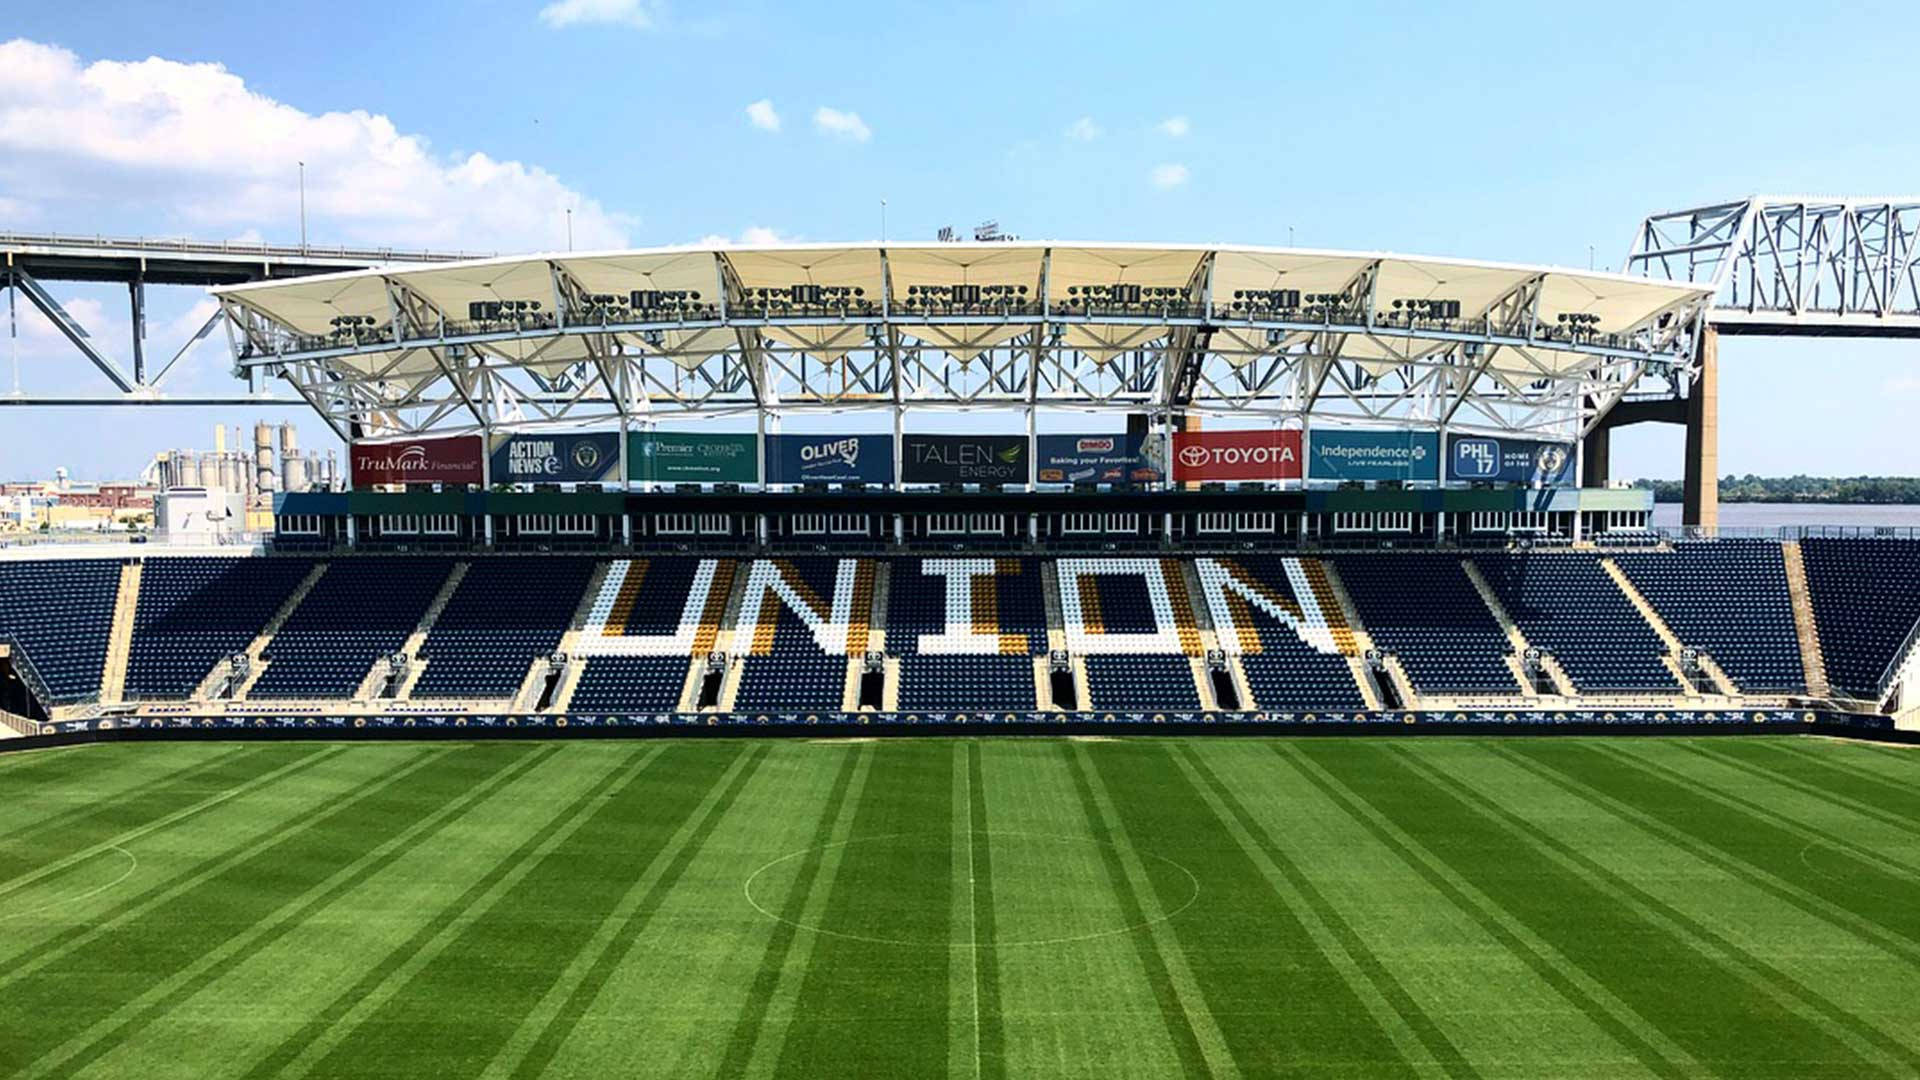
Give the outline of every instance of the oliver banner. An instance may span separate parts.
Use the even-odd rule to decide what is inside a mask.
[[[664,483],[722,483],[753,484],[759,480],[757,440],[753,433],[729,433],[699,434],[655,431],[629,433],[627,475],[630,480]]]
[[[1308,478],[1347,481],[1437,481],[1439,477],[1439,446],[1437,433],[1424,431],[1377,431],[1315,428],[1308,440]]]
[[[1160,440],[1121,434],[1103,435],[1037,435],[1037,480],[1042,483],[1104,483],[1118,486],[1157,482],[1165,479],[1164,455],[1152,451],[1165,444]]]
[[[908,483],[948,484],[1024,484],[1028,482],[1028,441],[1024,435],[983,434],[979,435],[905,435],[902,446],[902,480]]]
[[[1215,481],[1272,481],[1301,478],[1301,432],[1289,430],[1175,432],[1173,446],[1173,479],[1177,482]]]
[[[1456,481],[1481,481],[1539,488],[1569,486],[1574,483],[1572,446],[1568,443],[1499,437],[1453,436],[1449,439],[1448,479]]]
[[[432,439],[420,439],[378,443],[355,443],[350,448],[350,477],[355,488],[384,484],[413,483],[479,484],[484,482],[484,445],[479,435]]]
[[[766,481],[773,484],[846,483],[891,484],[894,477],[891,435],[772,435],[767,437]]]
[[[496,438],[490,461],[490,482],[495,483],[574,483],[595,482],[611,478],[617,472],[619,439],[618,433],[519,434]]]

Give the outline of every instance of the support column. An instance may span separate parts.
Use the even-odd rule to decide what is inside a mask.
[[[1597,427],[1586,436],[1581,446],[1581,487],[1586,488],[1606,488],[1610,478],[1610,439],[1611,429],[1603,424]]]
[[[1718,331],[1707,325],[1699,340],[1699,371],[1691,386],[1686,409],[1686,454],[1683,493],[1683,525],[1716,529],[1718,518],[1718,421],[1717,417]]]
[[[145,294],[143,280],[137,279],[128,283],[130,294],[131,335],[134,382],[138,385],[144,385],[146,381],[144,345],[146,334]]]

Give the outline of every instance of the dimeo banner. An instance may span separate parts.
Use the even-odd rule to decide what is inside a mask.
[[[1568,443],[1500,437],[1454,436],[1449,439],[1448,480],[1477,481],[1537,487],[1569,486],[1574,482],[1572,445]]]
[[[1177,482],[1217,481],[1266,481],[1296,479],[1301,476],[1301,432],[1289,430],[1175,432],[1173,446],[1173,479]]]
[[[1421,431],[1383,431],[1324,429],[1315,428],[1308,442],[1308,478],[1349,481],[1437,481],[1439,476],[1439,446],[1437,433]]]
[[[354,487],[403,483],[484,483],[484,445],[479,435],[433,439],[419,439],[377,443],[355,443],[350,448],[350,476]]]
[[[766,482],[778,484],[828,483],[848,483],[891,484],[894,478],[891,435],[775,435],[767,437]]]
[[[1037,480],[1042,483],[1102,483],[1121,485],[1157,482],[1166,479],[1164,453],[1151,453],[1152,448],[1165,446],[1162,440],[1121,434],[1103,435],[1037,435]]]
[[[669,432],[633,432],[629,434],[628,479],[664,483],[724,483],[753,484],[759,480],[757,440],[753,433],[696,434]]]
[[[538,482],[559,483],[597,482],[612,477],[618,466],[619,433],[517,434],[498,439],[491,454],[490,477],[493,483]]]
[[[963,484],[972,483],[1024,484],[1028,481],[1028,444],[1025,435],[906,435],[902,447],[902,480],[908,483]]]

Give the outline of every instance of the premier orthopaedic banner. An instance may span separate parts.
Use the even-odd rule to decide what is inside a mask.
[[[699,434],[668,432],[631,432],[629,436],[627,476],[631,480],[665,483],[724,483],[753,484],[759,480],[757,440],[753,433],[727,433]]]
[[[1177,482],[1214,481],[1272,481],[1301,478],[1301,432],[1288,430],[1175,432],[1173,447],[1173,479]]]
[[[1152,452],[1165,444],[1161,440],[1121,434],[1103,435],[1037,435],[1037,480],[1042,483],[1101,483],[1124,485],[1158,482],[1165,479],[1164,454]]]
[[[1436,482],[1439,477],[1439,446],[1437,433],[1421,431],[1382,431],[1327,429],[1315,428],[1307,442],[1309,479],[1368,481]]]
[[[767,437],[766,481],[777,484],[827,483],[848,483],[891,484],[894,477],[891,435],[774,435]]]
[[[1028,439],[1023,435],[982,434],[978,435],[905,435],[902,444],[902,480],[907,483],[963,484],[967,483],[1026,484],[1029,478]]]
[[[1572,445],[1568,443],[1499,437],[1453,436],[1449,439],[1448,479],[1458,481],[1481,481],[1537,487],[1571,486],[1574,482]]]
[[[433,439],[420,439],[378,443],[357,443],[350,446],[351,478],[354,487],[402,483],[484,483],[484,449],[482,437],[475,435]]]
[[[517,434],[496,439],[490,458],[490,479],[494,484],[527,482],[570,483],[598,482],[613,477],[618,467],[619,434],[614,432],[598,433],[538,434]]]

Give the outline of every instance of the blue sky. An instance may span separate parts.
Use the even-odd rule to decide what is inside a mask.
[[[1574,266],[1616,266],[1646,212],[1766,192],[1902,196],[1920,188],[1908,73],[1920,17],[1911,5],[1322,5],[1293,12],[1274,5],[842,5],[653,6],[616,0],[473,4],[167,5],[97,2],[9,9],[0,72],[0,229],[297,239],[296,159],[308,159],[309,231],[315,242],[421,243],[489,251],[563,246],[569,205],[579,246],[678,244],[707,237],[860,240],[878,236],[881,198],[895,239],[993,218],[1026,238],[1237,242],[1386,250]],[[1920,346],[1741,339],[1723,345],[1722,471],[1914,473],[1905,419],[1920,402]],[[40,474],[62,463],[84,478],[131,474],[161,445],[206,444],[212,414],[7,411],[0,423],[25,437],[0,441],[0,475]],[[1643,427],[1616,437],[1616,476],[1678,476],[1679,430]],[[16,355],[28,391],[74,390],[71,355],[25,319]],[[56,289],[112,348],[124,349],[121,294],[80,287]],[[195,322],[203,297],[156,293],[149,351],[170,354]],[[181,389],[224,388],[224,345],[216,341],[189,360]]]

